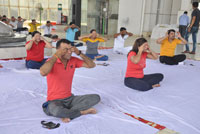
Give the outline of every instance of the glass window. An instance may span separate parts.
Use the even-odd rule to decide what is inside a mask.
[[[28,8],[20,8],[20,16],[25,19],[28,19]]]
[[[8,7],[4,6],[0,6],[0,11],[1,15],[6,15],[8,18]]]
[[[43,8],[48,8],[48,0],[39,0],[39,3],[41,3]]]
[[[51,9],[49,10],[50,16],[50,18],[48,18],[52,21],[57,21],[57,10]]]
[[[57,0],[59,1],[57,2],[62,4],[62,8],[64,9],[68,9],[68,5],[69,1],[67,0]]]
[[[8,0],[0,0],[0,4],[3,5],[8,5]]]
[[[17,7],[18,5],[18,0],[10,0],[10,5],[13,6]]]
[[[29,7],[33,8],[36,7],[39,2],[37,1],[39,0],[29,0]]]
[[[23,7],[28,7],[28,0],[19,0],[19,5]]]
[[[57,10],[58,6],[58,1],[56,0],[49,0],[49,8],[56,8]]]
[[[11,7],[10,10],[10,16],[14,16],[15,18],[18,17],[18,8],[14,7]]]
[[[63,10],[62,11],[63,15],[65,16],[69,16],[69,10],[65,10],[67,9]]]
[[[36,11],[37,10],[33,8],[29,8],[29,13],[30,19],[37,19],[38,10]]]
[[[43,10],[42,13],[41,18],[43,21],[47,21],[48,20],[47,11],[48,10]]]

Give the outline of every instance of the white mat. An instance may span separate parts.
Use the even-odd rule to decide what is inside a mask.
[[[199,76],[200,72],[200,63],[195,61],[186,61],[186,65],[170,66],[161,64],[157,61],[147,60],[147,66],[145,70],[146,74],[159,72],[164,74],[164,79],[160,87],[147,92],[139,92],[131,89],[124,86],[123,82],[126,69],[126,55],[121,55],[113,54],[111,50],[102,50],[101,53],[107,54],[110,58],[108,62],[110,65],[106,67],[104,66],[98,66],[92,69],[81,68],[76,70],[73,82],[73,93],[77,95],[96,93],[101,96],[101,103],[100,103],[94,107],[99,111],[96,115],[87,115],[77,118],[66,124],[61,122],[60,119],[47,116],[43,113],[41,105],[46,99],[47,86],[45,77],[41,77],[38,70],[28,70],[25,68],[24,61],[0,61],[0,63],[5,67],[0,70],[0,134],[82,134],[155,134],[158,130],[121,113],[107,106],[109,105],[117,109],[143,118],[165,126],[182,134],[200,134],[200,109],[199,105],[200,101],[200,90],[199,86],[200,80]],[[42,127],[40,123],[41,120],[53,121],[62,125],[58,128],[53,130],[49,130]]]

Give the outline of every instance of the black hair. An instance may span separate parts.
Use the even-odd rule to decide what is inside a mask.
[[[35,32],[31,32],[33,33],[31,34],[33,38],[35,35],[36,34],[40,34],[40,35],[42,34],[38,31],[33,31]]]
[[[93,33],[92,32],[97,30],[93,29],[89,31],[91,32],[89,33]]]
[[[187,14],[189,12],[185,11],[184,10],[184,14]]]
[[[37,20],[33,19],[32,18],[32,22]]]
[[[52,23],[49,21],[45,22],[48,23]]]
[[[4,22],[8,21],[5,19],[0,20],[3,22]]]
[[[56,44],[56,49],[58,49],[60,47],[61,43],[71,44],[72,43],[68,40],[66,39],[63,39],[59,40]]]
[[[193,7],[197,8],[199,5],[199,3],[198,2],[194,2],[192,3]]]
[[[52,35],[52,37],[50,38],[54,39],[58,39],[58,35]]]
[[[75,22],[70,22],[69,25],[71,25],[75,24]]]
[[[168,31],[168,35],[172,32],[176,33],[175,32],[175,30],[173,29],[169,29]]]
[[[4,17],[6,17],[6,15],[1,16]]]
[[[18,18],[21,18],[21,16],[18,16]]]
[[[120,30],[120,32],[126,30],[126,28],[125,27],[121,27]]]
[[[139,50],[138,48],[142,45],[148,41],[144,38],[139,38],[137,39],[136,39],[132,48],[132,50],[130,50],[130,51],[127,56],[128,56],[131,51],[135,52],[137,54]]]

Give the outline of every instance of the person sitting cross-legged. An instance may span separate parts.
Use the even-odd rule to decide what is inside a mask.
[[[125,41],[127,38],[133,36],[133,34],[129,32],[128,33],[125,27],[121,27],[120,30],[120,32],[115,34],[114,35],[114,39],[115,37],[114,42],[113,52],[119,54],[123,54]]]
[[[38,69],[45,63],[46,59],[44,59],[44,48],[52,48],[52,46],[46,39],[42,37],[40,32],[36,31],[35,30],[32,34],[32,40],[28,41],[25,45],[26,50],[27,52],[26,63],[26,67],[32,69]]]
[[[163,74],[159,73],[144,75],[143,69],[146,67],[146,58],[148,58],[156,60],[158,57],[158,55],[150,49],[150,48],[146,39],[142,38],[138,38],[140,39],[136,39],[136,40],[131,51],[128,54],[127,67],[126,74],[124,82],[125,85],[130,88],[141,91],[147,91],[154,88],[154,87],[158,87],[161,85],[159,84],[163,79]]]
[[[94,60],[99,61],[106,61],[108,60],[108,56],[107,55],[103,55],[98,53],[98,48],[99,42],[103,42],[107,41],[107,39],[99,36],[99,33],[98,35],[95,29],[93,29],[91,30],[89,35],[79,37],[79,40],[83,41],[84,43],[85,41],[87,46],[86,55],[89,57]]]
[[[43,110],[47,115],[52,116],[59,118],[61,118],[63,122],[69,122],[69,121],[82,115],[89,114],[94,114],[97,112],[96,109],[92,108],[95,105],[100,101],[100,96],[96,94],[80,95],[73,95],[71,91],[72,85],[73,76],[76,68],[84,67],[87,68],[93,68],[95,67],[95,63],[89,58],[85,55],[79,50],[75,47],[71,45],[71,42],[65,39],[62,39],[57,42],[56,47],[57,50],[55,54],[49,59],[47,61],[40,69],[40,74],[43,76],[47,76],[47,85],[48,89],[47,94],[47,100],[43,105]],[[81,59],[71,56],[74,52],[76,55],[81,57],[83,59]]]
[[[186,55],[184,54],[174,55],[176,47],[179,44],[183,44],[183,45],[187,44],[187,41],[182,37],[181,36],[180,32],[177,32],[177,36],[178,38],[179,39],[175,38],[175,31],[174,29],[170,29],[170,31],[169,29],[165,36],[158,39],[157,42],[159,44],[161,44],[160,57],[160,62],[168,65],[178,65],[180,61],[181,62],[182,62],[186,59]]]

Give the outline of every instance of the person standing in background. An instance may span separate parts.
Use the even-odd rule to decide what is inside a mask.
[[[196,40],[199,27],[200,16],[200,12],[198,8],[199,4],[198,2],[193,2],[192,7],[193,7],[193,11],[191,17],[191,21],[186,31],[185,37],[184,37],[188,43],[188,39],[191,34],[192,34],[193,45],[193,49],[190,53],[189,49],[189,46],[187,42],[186,46],[186,50],[182,53],[186,53],[195,54],[196,48]]]
[[[188,18],[187,13],[189,12],[185,11],[184,14],[179,17],[179,31],[182,37],[184,37],[186,32],[187,27],[189,24],[189,16]]]

